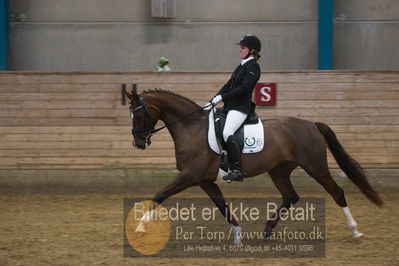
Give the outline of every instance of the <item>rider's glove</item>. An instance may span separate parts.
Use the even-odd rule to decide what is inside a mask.
[[[216,105],[222,101],[222,96],[219,94],[215,96],[211,101],[212,105]]]
[[[222,96],[219,94],[217,95],[206,105],[205,105],[203,109],[207,111],[211,110],[213,106],[214,106],[221,102],[222,100]]]
[[[211,110],[213,106],[211,102],[208,102],[210,103],[206,103],[208,104],[204,106],[203,108],[206,112],[207,111]]]

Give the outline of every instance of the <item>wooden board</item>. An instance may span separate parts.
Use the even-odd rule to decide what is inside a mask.
[[[59,169],[59,170],[90,169],[175,168],[174,149],[173,141],[166,130],[153,137],[151,147],[144,151],[132,149],[131,121],[128,115],[128,106],[121,106],[120,84],[125,83],[137,83],[140,92],[157,88],[171,91],[192,99],[202,106],[216,93],[229,77],[230,73],[184,72],[158,73],[142,72],[0,72],[0,170]],[[292,116],[308,120],[325,122],[333,128],[342,144],[350,154],[366,168],[387,169],[399,168],[399,71],[371,71],[273,71],[262,73],[261,82],[278,82],[277,106],[271,107],[257,107],[257,113],[263,119],[272,119],[277,117]],[[339,167],[329,152],[328,158],[331,169]]]

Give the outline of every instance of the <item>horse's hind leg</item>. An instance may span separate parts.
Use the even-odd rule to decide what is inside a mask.
[[[212,200],[222,214],[231,225],[232,223],[234,234],[234,244],[238,245],[242,245],[241,238],[241,228],[235,219],[230,213],[230,210],[226,204],[225,198],[224,197],[218,185],[212,182],[204,182],[200,184],[201,188],[205,191]]]
[[[357,224],[352,216],[348,206],[345,198],[343,189],[338,186],[332,177],[328,169],[327,163],[327,159],[320,157],[319,160],[313,161],[311,165],[303,166],[302,167],[305,171],[319,183],[323,186],[326,191],[332,196],[335,201],[342,209],[346,218],[348,226],[352,231],[353,238],[358,238],[363,236],[363,233],[360,233],[357,229]]]
[[[264,240],[270,237],[272,231],[276,226],[280,219],[280,215],[286,212],[294,204],[299,201],[299,197],[291,183],[290,179],[290,175],[292,171],[296,168],[296,165],[288,163],[280,166],[273,169],[268,172],[272,179],[272,180],[279,191],[281,193],[283,202],[276,212],[273,215],[270,220],[268,220],[264,230]]]

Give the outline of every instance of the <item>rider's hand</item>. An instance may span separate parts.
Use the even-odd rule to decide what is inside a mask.
[[[222,101],[222,96],[219,94],[215,96],[211,101],[212,105],[216,105]]]
[[[213,107],[214,106],[221,102],[222,100],[222,96],[219,94],[215,96],[208,104],[203,107],[204,110],[208,111],[212,109]]]
[[[208,102],[210,103],[206,103],[208,104],[204,106],[203,108],[206,112],[207,111],[211,110],[213,106],[212,103]]]

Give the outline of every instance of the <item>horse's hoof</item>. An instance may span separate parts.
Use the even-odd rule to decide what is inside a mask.
[[[353,239],[356,240],[362,239],[364,235],[363,233],[358,232],[354,234],[353,235]]]
[[[133,233],[132,234],[132,239],[135,240],[139,239],[145,236],[145,232],[135,232]]]

